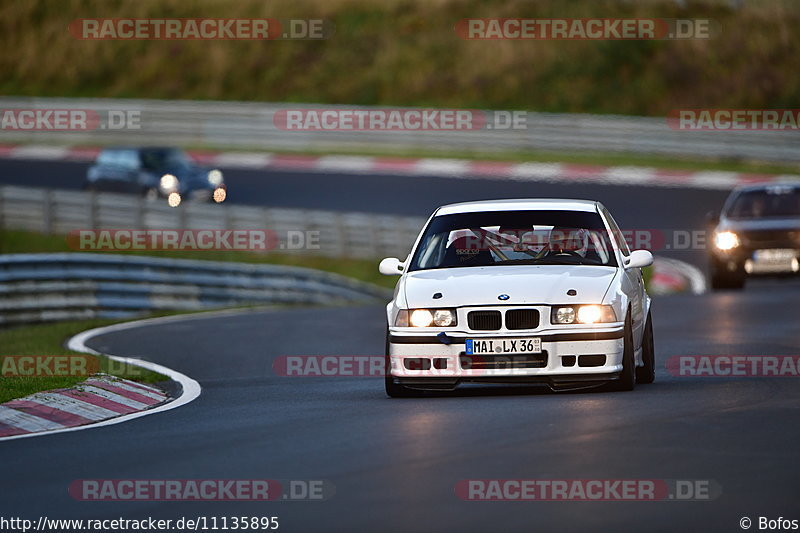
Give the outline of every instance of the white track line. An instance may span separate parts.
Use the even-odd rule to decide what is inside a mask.
[[[171,322],[196,320],[215,316],[248,313],[265,309],[261,307],[216,311],[186,315],[178,315],[146,319],[112,325],[93,329],[82,332],[74,336],[67,341],[67,348],[75,351],[97,355],[103,355],[115,361],[139,367],[162,374],[179,383],[182,388],[182,394],[177,398],[161,405],[144,410],[90,424],[12,436],[0,438],[0,442],[24,438],[28,438],[67,432],[78,431],[112,425],[128,421],[133,419],[166,411],[185,405],[199,397],[202,389],[197,381],[181,373],[166,367],[147,361],[101,353],[86,346],[87,342],[94,337],[105,334],[151,325],[157,325]]]

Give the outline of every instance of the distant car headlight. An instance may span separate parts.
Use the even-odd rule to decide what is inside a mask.
[[[172,207],[178,207],[181,203],[182,199],[179,193],[175,192],[173,192],[168,195],[167,201],[169,206]]]
[[[178,179],[174,175],[166,174],[161,177],[159,184],[161,189],[165,192],[169,192],[176,191],[178,187],[179,183]]]
[[[207,177],[210,184],[216,187],[223,183],[223,175],[221,171],[216,169],[212,169],[214,170],[209,171]]]
[[[617,320],[613,307],[609,305],[581,305],[577,306],[561,306],[553,307],[551,313],[551,323],[556,324],[571,324],[575,323],[590,324],[599,323],[616,322]]]
[[[221,187],[217,187],[213,192],[212,197],[215,203],[221,203],[225,201],[227,194],[226,189]]]
[[[432,326],[443,327],[449,327],[457,325],[457,321],[456,314],[454,309],[415,309],[413,310],[400,310],[395,321],[395,326],[404,327],[412,326],[415,327],[428,327]]]
[[[716,247],[720,250],[725,251],[730,250],[739,246],[740,242],[738,237],[736,233],[729,231],[721,231],[723,232],[716,233],[714,237],[714,243]]]

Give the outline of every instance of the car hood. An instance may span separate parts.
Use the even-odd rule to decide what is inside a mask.
[[[405,278],[404,291],[408,308],[427,307],[455,307],[472,305],[574,303],[601,303],[617,271],[616,267],[573,265],[527,265],[521,266],[464,267],[410,272]],[[566,296],[569,289],[577,291],[577,296]],[[503,294],[510,296],[507,300],[501,300],[497,297]],[[441,298],[433,299],[434,293],[442,293]]]
[[[179,179],[191,182],[207,182],[207,178],[208,170],[200,167],[191,166],[193,167],[187,167],[177,168],[171,171],[165,171],[173,174]]]

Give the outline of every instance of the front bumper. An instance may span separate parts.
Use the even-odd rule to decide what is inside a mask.
[[[424,333],[394,330],[390,332],[389,343],[390,374],[407,386],[431,384],[454,385],[463,382],[494,382],[547,383],[615,380],[622,369],[624,334],[624,326],[619,324],[612,327],[585,329],[555,329],[528,334],[447,332],[443,339],[438,336],[441,332]],[[476,339],[532,338],[541,338],[542,353],[525,355],[465,355],[465,342],[467,338]]]
[[[800,273],[800,249],[793,246],[776,246],[772,247],[762,246],[741,246],[729,251],[714,250],[710,253],[712,272],[753,276],[758,275],[791,275]],[[786,260],[774,263],[762,263],[756,260],[755,254],[760,251],[773,249],[795,250],[795,260]]]

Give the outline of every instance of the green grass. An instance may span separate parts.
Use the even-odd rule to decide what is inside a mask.
[[[6,362],[6,356],[18,356],[22,355],[45,356],[81,355],[95,362],[86,364],[88,368],[135,381],[146,383],[153,383],[168,380],[165,376],[139,367],[112,361],[106,357],[83,354],[65,348],[64,343],[70,337],[84,330],[107,325],[116,322],[111,320],[84,320],[14,327],[0,330],[0,368],[17,368],[16,361]],[[20,376],[13,376],[0,377],[0,403],[41,391],[71,387],[86,379],[86,375]],[[63,373],[56,370],[56,374]]]
[[[0,79],[0,95],[112,97],[329,103],[355,105],[400,105],[665,116],[675,108],[794,108],[800,100],[800,78],[796,74],[796,59],[800,54],[800,4],[795,0],[754,0],[740,3],[718,0],[624,2],[617,0],[530,1],[526,0],[275,0],[266,3],[260,0],[144,0],[139,2],[100,0],[31,0],[0,3],[0,48],[14,53],[0,54],[0,71],[10,74]],[[269,41],[77,40],[67,31],[71,20],[87,18],[219,18],[324,18],[335,25],[335,34],[327,41]],[[709,18],[720,31],[710,39],[643,41],[562,41],[464,40],[455,35],[454,24],[462,18],[506,18]]]

